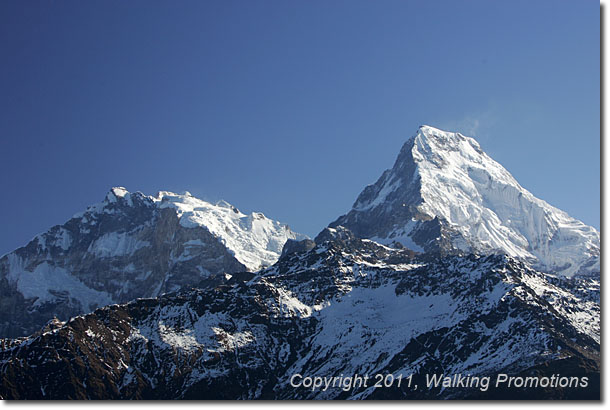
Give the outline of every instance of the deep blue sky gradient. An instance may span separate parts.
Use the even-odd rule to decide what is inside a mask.
[[[151,194],[159,190],[188,191],[206,200],[225,199],[244,211],[259,211],[311,236],[350,208],[358,193],[392,165],[402,144],[424,123],[475,136],[487,152],[509,170],[533,194],[600,229],[599,4],[592,1],[315,1],[39,1],[1,1],[0,18],[0,255],[22,245],[38,233],[63,222],[92,203],[101,201],[112,185]]]

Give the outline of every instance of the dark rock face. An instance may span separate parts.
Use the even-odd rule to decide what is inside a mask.
[[[297,252],[305,252],[314,248],[315,246],[315,242],[309,239],[305,239],[300,241],[289,239],[284,245],[282,251],[281,258],[289,254]]]
[[[0,341],[1,396],[6,399],[324,399],[356,399],[571,398],[599,399],[599,297],[599,282],[588,277],[566,281],[533,270],[506,255],[421,256],[405,249],[394,249],[358,238],[344,228],[324,230],[316,239],[315,248],[287,253],[275,265],[256,274],[236,275],[209,288],[185,290],[153,299],[141,299],[125,304],[106,307],[63,323],[54,321],[32,337]],[[493,389],[489,390],[424,388],[427,373],[495,375],[550,375],[557,373],[589,377],[589,389]],[[420,388],[375,388],[359,386],[347,391],[335,387],[325,390],[290,386],[290,378],[295,374],[326,376],[377,374],[411,375]]]
[[[412,155],[413,138],[404,144],[392,169],[387,169],[375,183],[366,187],[354,202],[352,209],[347,214],[340,217],[329,225],[332,228],[343,226],[351,230],[356,236],[364,238],[379,237],[388,237],[397,226],[402,226],[418,214],[417,208],[422,202],[420,191],[420,182],[416,173],[416,164]],[[404,188],[389,192],[386,197],[382,195],[383,188],[393,183]],[[384,202],[374,203],[381,196]],[[419,241],[423,244],[426,239],[422,237]]]

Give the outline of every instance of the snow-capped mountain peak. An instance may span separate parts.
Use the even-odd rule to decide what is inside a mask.
[[[128,191],[123,187],[113,187],[110,191],[108,195],[112,195],[116,198],[121,197],[121,198],[127,196],[125,195],[129,195],[129,191]]]
[[[245,265],[249,270],[254,271],[274,263],[281,253],[283,245],[288,239],[297,240],[306,239],[306,236],[294,232],[286,225],[268,218],[262,212],[254,212],[248,215],[243,213],[236,207],[223,199],[214,204],[195,197],[188,190],[182,194],[166,191],[159,191],[156,196],[148,196],[138,192],[132,193],[123,187],[113,187],[106,196],[103,202],[91,206],[87,209],[88,215],[84,212],[76,214],[73,218],[81,218],[83,222],[87,223],[98,214],[110,214],[116,212],[117,207],[125,206],[131,208],[139,206],[161,209],[173,209],[176,213],[182,227],[189,228],[204,227],[220,240],[235,257],[238,261]]]
[[[249,215],[243,213],[234,206],[223,200],[213,204],[187,194],[182,195],[161,190],[156,197],[150,197],[160,208],[172,208],[176,210],[181,225],[186,228],[204,226],[226,246],[235,257],[249,269],[253,271],[274,264],[281,253],[283,245],[288,239],[299,240],[306,239],[305,235],[292,232],[288,226],[268,218],[260,212],[254,212]]]
[[[385,171],[376,183],[365,188],[356,201],[351,211],[330,225],[344,225],[360,236],[386,243],[398,242],[416,251],[439,249],[508,254],[528,261],[538,268],[567,276],[585,273],[599,272],[599,232],[536,197],[520,185],[508,171],[484,152],[476,140],[458,133],[448,132],[429,126],[421,126],[416,134],[404,144],[393,168]]]
[[[129,191],[122,187],[115,187],[108,192],[102,201],[75,215],[63,225],[58,225],[35,237],[26,245],[0,258],[0,283],[8,300],[12,300],[10,309],[0,309],[0,337],[25,335],[38,328],[56,315],[62,320],[74,315],[91,311],[97,307],[143,297],[155,297],[188,285],[192,286],[229,274],[247,271],[254,271],[273,264],[280,257],[284,243],[289,239],[300,240],[306,236],[292,232],[288,226],[268,218],[257,212],[247,215],[224,200],[214,204],[196,198],[187,192],[180,194],[163,191],[154,196]]]

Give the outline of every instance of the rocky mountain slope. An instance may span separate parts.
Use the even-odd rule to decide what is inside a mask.
[[[330,229],[317,236],[314,248],[285,254],[277,264],[260,272],[237,275],[213,288],[197,289],[106,307],[63,323],[53,322],[33,336],[0,342],[1,397],[10,398],[252,399],[313,399],[540,398],[599,398],[599,281],[588,278],[565,280],[531,269],[521,261],[504,255],[428,257],[403,249],[393,249],[365,239],[358,239],[345,228]],[[588,388],[520,389],[495,389],[426,387],[425,374],[496,375],[499,371],[512,375],[555,374],[589,378]],[[339,386],[324,389],[290,385],[295,373],[304,376],[370,375],[372,382],[345,390]],[[403,376],[402,386],[374,387],[374,374]]]
[[[0,337],[16,337],[31,334],[55,316],[63,320],[76,315],[93,311],[97,307],[124,302],[142,297],[154,297],[187,285],[192,286],[204,280],[215,280],[222,275],[244,271],[254,271],[272,264],[278,259],[286,239],[304,239],[303,235],[294,233],[285,225],[267,218],[261,213],[244,214],[233,206],[223,201],[213,205],[187,194],[181,195],[162,191],[156,196],[147,196],[139,192],[130,193],[123,188],[113,188],[102,202],[73,217],[63,225],[57,226],[36,237],[25,246],[0,258]]]
[[[517,182],[508,171],[486,154],[475,140],[457,133],[447,132],[428,126],[421,126],[415,136],[404,144],[393,167],[385,171],[376,183],[365,188],[347,214],[337,219],[331,226],[346,226],[358,236],[387,244],[398,242],[411,249],[422,252],[440,252],[450,253],[456,251],[487,253],[502,253],[523,259],[538,269],[570,277],[576,274],[597,274],[600,270],[600,239],[599,232],[534,196]]]
[[[225,203],[212,205],[185,195],[161,193],[155,198],[114,189],[105,201],[0,260],[0,318],[6,335],[25,334],[9,320],[31,320],[29,330],[49,312],[65,308],[64,318],[95,307],[123,300],[130,303],[113,304],[67,320],[54,319],[30,336],[0,340],[0,396],[7,399],[590,399],[600,398],[600,276],[599,233],[529,193],[500,165],[487,156],[473,139],[424,126],[404,145],[393,168],[361,193],[351,210],[310,241],[257,214],[247,216]],[[501,373],[522,379],[540,377],[568,382],[562,386],[452,386],[428,382],[431,376],[495,378]],[[307,384],[307,377],[331,378],[331,386]],[[351,383],[356,375],[369,377],[368,383]],[[155,297],[135,299],[145,291]]]

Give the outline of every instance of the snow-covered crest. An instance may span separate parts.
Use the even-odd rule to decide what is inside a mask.
[[[307,238],[305,235],[295,233],[286,225],[268,218],[260,212],[254,212],[248,216],[232,205],[223,200],[213,204],[194,197],[188,192],[182,195],[170,192],[162,191],[155,197],[150,198],[161,208],[176,208],[181,225],[186,228],[199,227],[205,227],[224,244],[237,259],[252,271],[257,270],[264,266],[269,266],[276,262],[282,250],[284,243],[289,239],[301,240]]]
[[[418,251],[429,250],[445,237],[453,249],[494,253],[498,252],[521,258],[534,264],[538,268],[567,276],[599,272],[599,232],[536,197],[520,185],[506,169],[483,152],[477,141],[458,133],[447,132],[428,126],[421,126],[415,136],[406,142],[393,168],[386,171],[376,183],[366,188],[356,201],[350,212],[331,225],[345,225],[360,236],[374,239],[383,243],[399,242]],[[440,220],[440,228],[432,230],[430,220]]]
[[[205,228],[221,242],[235,257],[239,261],[252,271],[271,265],[276,261],[281,253],[284,243],[289,239],[301,240],[308,237],[292,231],[289,226],[268,218],[263,213],[257,212],[248,215],[243,213],[226,201],[221,200],[214,204],[197,198],[187,191],[182,194],[165,191],[158,192],[156,196],[148,196],[139,192],[131,193],[123,187],[114,187],[109,192],[102,203],[90,206],[87,210],[94,213],[114,213],[113,205],[121,201],[123,205],[131,207],[143,204],[161,209],[170,208],[175,210],[180,221],[180,225],[185,228]],[[79,218],[88,219],[84,212],[73,216]],[[134,197],[139,200],[134,202]]]
[[[0,258],[0,280],[7,280],[7,293],[21,302],[12,309],[0,311],[0,336],[21,336],[38,328],[55,314],[62,319],[78,314],[86,313],[100,306],[143,297],[154,297],[187,286],[194,286],[208,280],[215,281],[224,276],[249,270],[254,271],[273,264],[280,256],[284,243],[289,239],[304,239],[303,235],[292,232],[289,227],[255,212],[248,216],[224,200],[214,204],[195,198],[190,193],[179,194],[163,191],[153,197],[119,187],[110,190],[101,202],[88,207],[85,211],[77,214],[64,224],[56,226],[32,239],[27,245]]]

